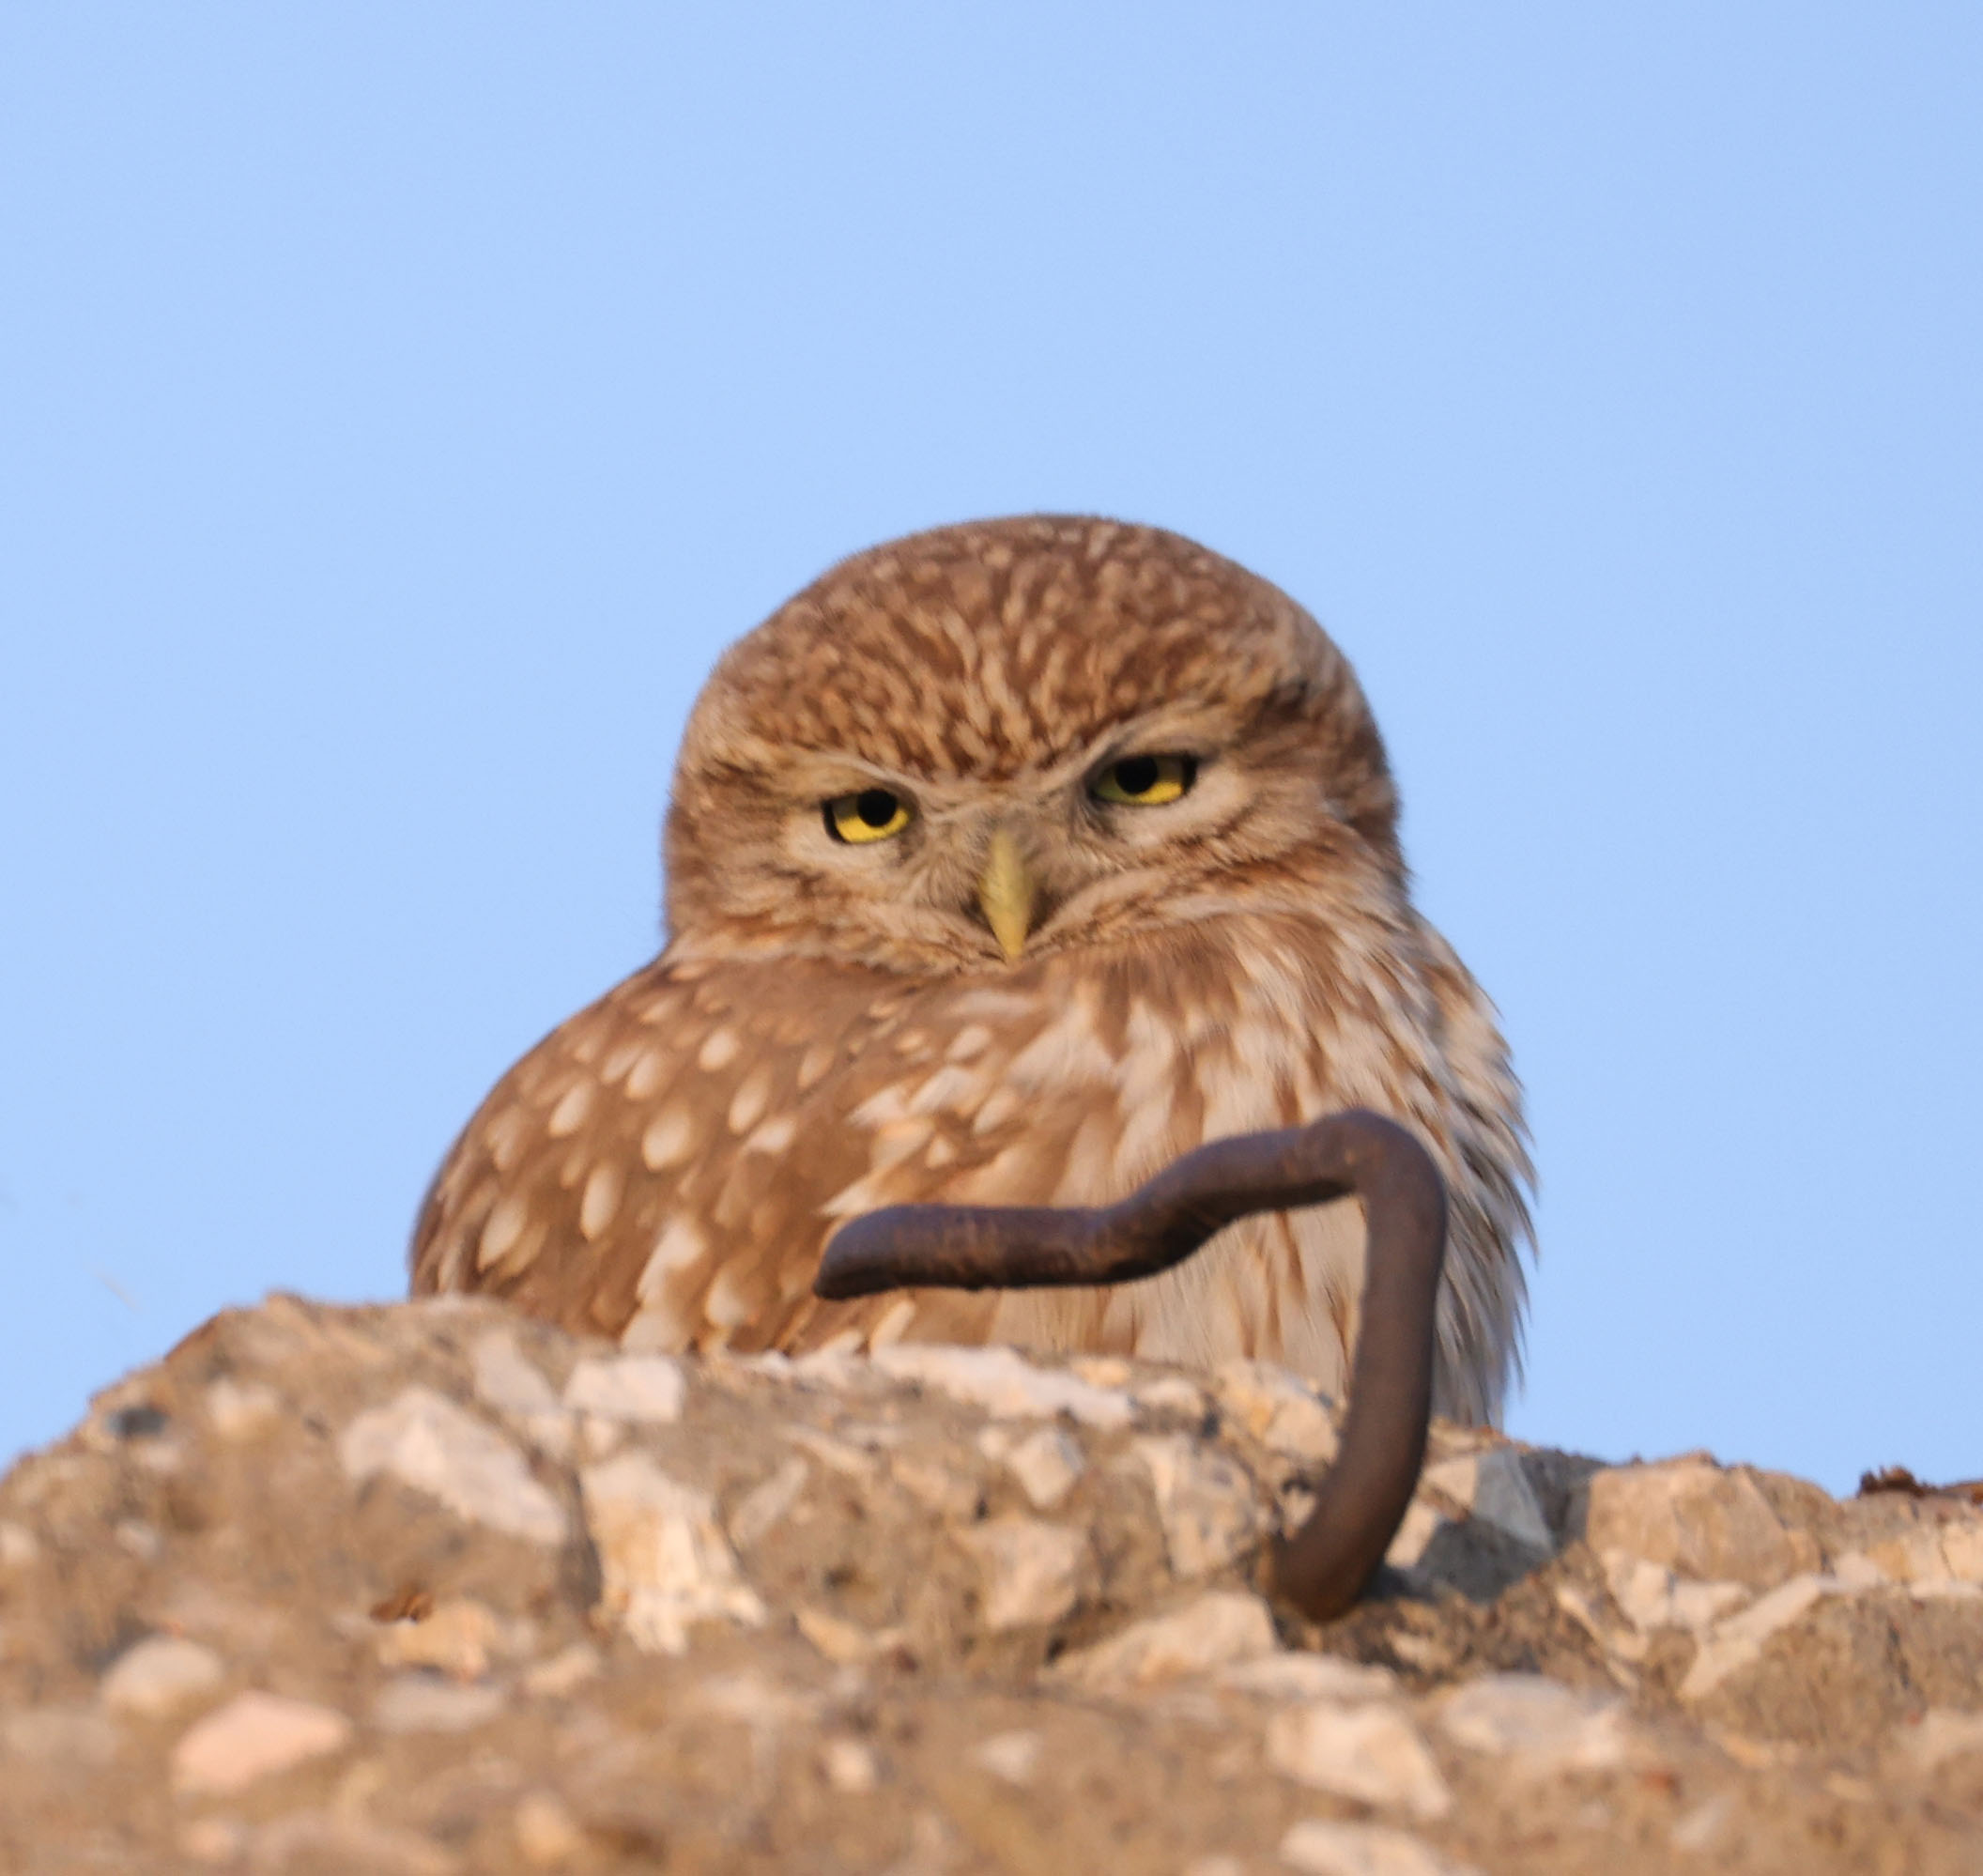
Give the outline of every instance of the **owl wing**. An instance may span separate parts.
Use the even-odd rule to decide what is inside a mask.
[[[663,956],[546,1037],[498,1084],[448,1155],[423,1203],[410,1252],[414,1293],[490,1293],[576,1331],[623,1336],[632,1347],[801,1348],[912,1331],[917,1340],[983,1341],[992,1332],[998,1298],[920,1291],[826,1305],[810,1295],[822,1248],[839,1222],[877,1207],[930,1198],[993,1204],[1054,1196],[1070,1166],[1113,1154],[1122,1130],[1083,1073],[1073,1029],[1022,992],[906,985],[884,974],[807,962],[684,964]],[[1097,1042],[1084,1051],[1097,1076],[1107,1060]],[[1175,1148],[1168,1139],[1149,1144],[1153,1166]]]

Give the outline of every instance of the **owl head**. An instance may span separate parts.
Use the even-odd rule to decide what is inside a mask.
[[[949,527],[890,543],[840,562],[727,652],[693,710],[679,759],[666,830],[669,926],[676,955],[791,954],[924,974],[992,972],[1077,946],[1149,944],[1236,907],[1308,906],[1330,882],[1401,885],[1395,794],[1377,729],[1346,660],[1312,619],[1277,588],[1188,540],[1158,530],[1079,517],[1035,516]]]

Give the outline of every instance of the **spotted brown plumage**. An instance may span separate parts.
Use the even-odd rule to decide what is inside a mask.
[[[1451,1237],[1439,1308],[1436,1406],[1469,1420],[1497,1416],[1518,1344],[1528,1174],[1517,1088],[1485,997],[1410,900],[1384,748],[1347,661],[1304,612],[1271,585],[1174,534],[1094,520],[1039,517],[949,528],[873,549],[833,569],[725,654],[689,720],[667,823],[669,942],[659,957],[540,1043],[494,1089],[442,1164],[414,1234],[414,1290],[495,1292],[541,1315],[646,1347],[796,1348],[897,1339],[992,1341],[1207,1362],[1239,1354],[1282,1361],[1339,1391],[1357,1331],[1363,1226],[1355,1200],[1239,1222],[1176,1270],[1120,1288],[977,1293],[930,1290],[826,1303],[810,1293],[823,1241],[845,1218],[897,1203],[1109,1204],[1197,1145],[1363,1105],[1405,1122],[1430,1148],[1451,1192]]]

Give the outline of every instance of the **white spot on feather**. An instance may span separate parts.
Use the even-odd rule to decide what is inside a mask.
[[[546,1130],[551,1138],[564,1138],[576,1131],[591,1114],[596,1084],[587,1078],[577,1082],[565,1091],[553,1109],[546,1125]]]
[[[596,1240],[617,1215],[624,1187],[624,1176],[622,1167],[614,1161],[602,1161],[593,1167],[586,1181],[581,1199],[579,1217],[579,1232],[589,1241]]]
[[[637,1294],[647,1303],[664,1297],[671,1276],[693,1266],[705,1254],[707,1244],[699,1231],[686,1217],[671,1216],[663,1228],[637,1285]]]
[[[699,1049],[697,1058],[699,1067],[708,1071],[716,1071],[729,1065],[740,1053],[741,1042],[735,1031],[728,1027],[719,1027],[710,1033]]]
[[[486,1269],[502,1258],[517,1241],[529,1218],[529,1207],[526,1198],[513,1192],[499,1201],[484,1225],[476,1255],[477,1269]]]
[[[670,1105],[656,1115],[644,1131],[641,1143],[641,1157],[646,1168],[659,1172],[688,1158],[695,1137],[694,1123],[686,1109],[680,1105]]]

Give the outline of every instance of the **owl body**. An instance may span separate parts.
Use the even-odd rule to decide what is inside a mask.
[[[1268,584],[1168,533],[1049,517],[941,531],[848,561],[731,650],[711,681],[686,732],[668,828],[670,941],[657,959],[548,1037],[497,1085],[438,1174],[414,1238],[414,1289],[494,1292],[536,1314],[647,1348],[802,1349],[912,1339],[1121,1353],[1202,1365],[1237,1355],[1281,1361],[1340,1392],[1356,1335],[1363,1224],[1355,1200],[1242,1221],[1162,1276],[1106,1289],[910,1293],[830,1304],[810,1294],[822,1247],[845,1219],[900,1202],[1105,1205],[1203,1142],[1368,1105],[1412,1125],[1441,1163],[1453,1202],[1435,1405],[1468,1420],[1497,1416],[1519,1331],[1527,1169],[1516,1089],[1485,998],[1410,902],[1382,749],[1347,665],[1313,622]]]

